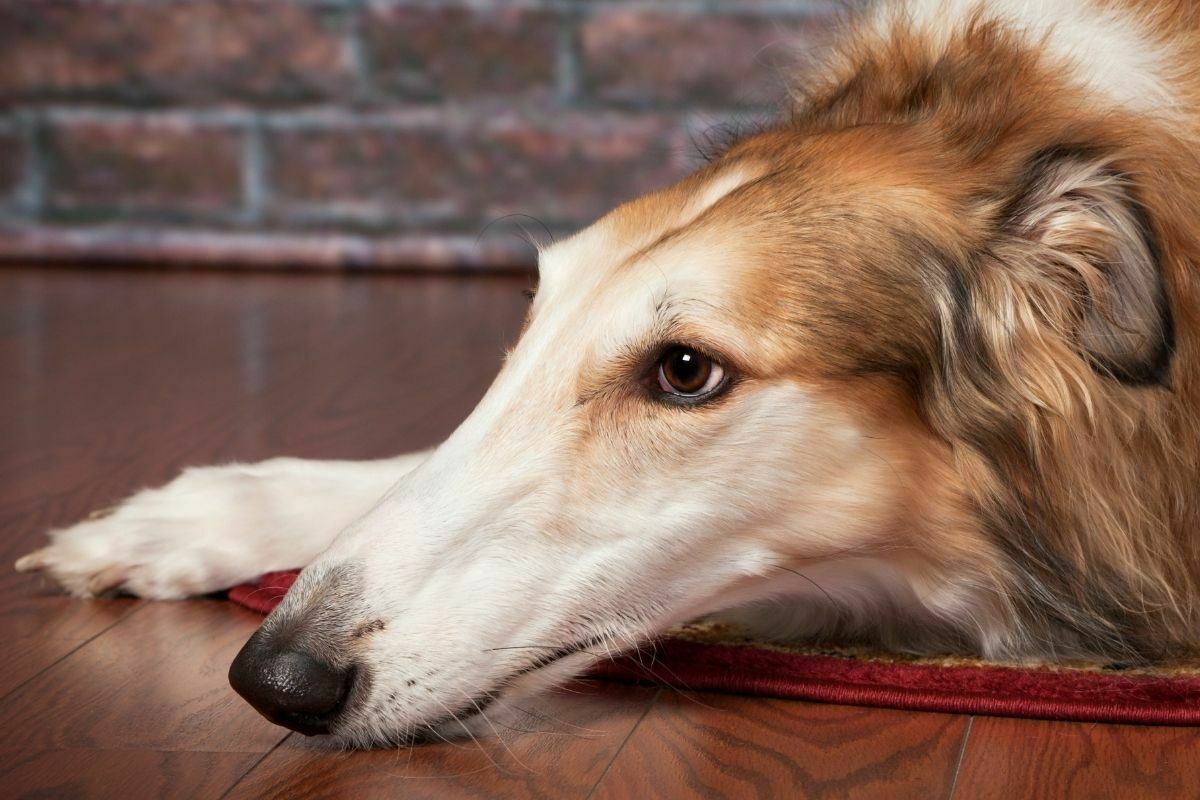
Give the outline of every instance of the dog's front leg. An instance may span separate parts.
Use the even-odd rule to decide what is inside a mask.
[[[49,532],[50,544],[16,561],[18,571],[44,571],[73,595],[86,597],[114,590],[148,598],[175,599],[224,589],[273,570],[304,566],[329,545],[340,530],[374,505],[397,480],[423,460],[427,451],[388,459],[359,462],[278,458],[251,465],[231,465],[190,469],[163,487],[140,491],[113,508],[70,527]]]

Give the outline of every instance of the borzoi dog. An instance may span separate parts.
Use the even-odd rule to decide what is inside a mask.
[[[293,590],[243,649],[230,672],[235,688],[274,722],[360,744],[400,742],[559,682],[682,621],[719,614],[775,641],[834,635],[915,653],[961,653],[1008,659],[1152,660],[1200,651],[1200,9],[1188,1],[916,0],[860,16],[803,83],[786,118],[736,142],[687,180],[627,204],[540,254],[540,284],[518,344],[478,408],[433,451],[366,463],[292,460],[190,470],[165,487],[135,494],[107,516],[52,533],[48,546],[20,560],[81,597],[114,590],[151,598],[178,598],[218,590],[279,568],[307,565]]]

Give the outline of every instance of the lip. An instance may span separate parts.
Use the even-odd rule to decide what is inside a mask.
[[[531,663],[509,675],[506,679],[510,681],[549,666],[554,663],[602,642],[604,638],[597,635],[566,645],[554,649],[550,652],[533,660]]]
[[[414,743],[434,734],[435,729],[450,724],[464,725],[481,716],[501,699],[502,693],[495,690],[488,690],[472,697],[458,708],[422,726],[422,732],[415,734]],[[603,641],[603,637],[594,636],[584,640],[556,648],[497,682],[497,686],[509,685],[513,680],[549,667],[553,664]]]
[[[390,738],[390,734],[378,734],[389,738],[378,739],[376,743],[386,741],[397,746],[410,746],[435,741],[445,741],[444,735],[438,729],[448,725],[464,726],[481,717],[503,698],[504,693],[496,689],[490,689],[470,697],[467,701],[443,715],[418,726],[402,738]],[[520,649],[545,649],[550,651],[496,682],[495,687],[505,687],[516,679],[546,668],[568,657],[604,641],[604,637],[597,635],[562,646],[540,648],[532,647]],[[355,699],[352,695],[337,716],[337,720],[342,720],[349,716],[345,713]],[[329,731],[318,731],[315,733],[331,733],[336,736],[339,732],[331,726]],[[494,650],[516,649],[500,647]]]
[[[329,735],[332,731],[333,720],[313,717],[294,715],[286,717],[264,714],[269,721],[276,724],[307,736]]]

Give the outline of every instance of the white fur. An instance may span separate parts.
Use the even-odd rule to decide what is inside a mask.
[[[979,12],[984,19],[998,19],[1021,34],[1051,62],[1057,62],[1068,76],[1093,93],[1096,98],[1140,113],[1169,112],[1178,102],[1171,88],[1174,60],[1170,43],[1157,40],[1145,24],[1145,16],[1154,12],[1149,3],[1140,15],[1082,0],[910,0],[906,3],[882,5],[876,22],[884,33],[899,20],[909,21],[930,35],[935,47],[944,46],[963,23]]]
[[[338,461],[317,462],[282,457],[252,465],[237,464],[189,469],[167,486],[139,492],[109,512],[102,512],[76,525],[50,533],[51,545],[19,560],[18,570],[44,570],[74,595],[86,597],[116,588],[150,599],[177,599],[224,589],[270,571],[304,566],[325,549],[340,530],[369,509],[395,481],[427,456],[424,452],[391,459],[362,462]]]

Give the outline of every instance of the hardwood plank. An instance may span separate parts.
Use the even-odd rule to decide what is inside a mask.
[[[170,750],[201,750],[217,752],[265,752],[282,739],[287,732],[267,722],[234,694],[227,681],[228,664],[262,618],[224,601],[192,601],[184,603],[146,603],[123,622],[79,649],[17,690],[0,705],[0,750],[72,748]]]
[[[65,597],[42,578],[13,573],[10,560],[2,566],[11,573],[0,577],[0,640],[23,640],[32,648],[35,639],[52,639],[59,642],[68,641],[75,645],[81,644],[111,627],[140,605],[140,601],[130,598],[119,598],[82,601]],[[60,645],[50,644],[52,650]]]
[[[0,636],[0,746],[0,796],[217,796],[285,735],[235,698],[224,680],[229,660],[259,619],[220,602],[145,604],[133,600],[75,601],[59,596],[36,579],[11,573],[11,560],[41,540],[46,529],[70,523],[144,485],[160,483],[188,464],[289,455],[323,458],[370,458],[434,444],[469,412],[490,382],[525,310],[524,278],[306,276],[6,269],[0,273]],[[429,745],[410,750],[341,754],[322,741],[289,737],[237,786],[236,795],[584,796],[594,783],[597,797],[664,795],[945,797],[962,742],[963,718],[707,695],[690,702],[668,692],[637,724],[655,690],[600,685],[539,701],[534,709],[601,732],[598,737],[508,732],[507,740],[522,768],[497,740],[476,746]],[[977,718],[955,786],[957,797],[1167,797],[1194,794],[1200,741],[1192,730],[1045,723]]]
[[[68,639],[55,639],[40,637],[5,638],[4,647],[0,652],[0,699],[23,683],[62,658],[78,645],[75,641]]]
[[[664,692],[596,788],[593,798],[640,798],[650,786],[658,797],[858,798],[871,797],[930,799],[946,796],[951,788],[967,720],[964,716],[916,713],[709,694],[681,694]]]
[[[137,606],[129,601],[70,602],[37,579],[12,573],[11,562],[43,540],[45,530],[74,522],[144,486],[163,483],[187,465],[236,460],[252,461],[283,454],[320,458],[372,458],[430,445],[448,433],[474,405],[498,368],[504,344],[517,332],[527,302],[519,293],[527,278],[472,279],[315,276],[4,269],[0,271],[0,467],[0,637],[51,637],[80,643],[100,633]],[[470,324],[463,324],[463,308],[471,309]]]
[[[239,753],[76,750],[43,750],[39,751],[0,752],[0,796],[8,798],[80,798],[125,800],[129,798],[178,798],[190,800],[216,799],[243,774],[259,756],[251,753]]]
[[[16,556],[14,542],[76,519],[127,494],[132,489],[169,478],[182,466],[219,460],[252,460],[283,454],[311,457],[376,458],[437,443],[472,409],[498,368],[504,345],[517,331],[527,302],[518,292],[525,279],[458,280],[265,276],[231,277],[207,274],[37,272],[0,270],[0,321],[28,317],[28,323],[0,328],[0,479],[0,557]],[[464,324],[463,308],[471,309],[470,324]]]
[[[955,798],[983,798],[1035,800],[1070,797],[1123,800],[1195,797],[1200,783],[1200,729],[1145,726],[1084,724],[985,717],[976,717],[956,785]]]
[[[433,743],[400,750],[344,753],[330,750],[328,741],[293,736],[268,756],[232,792],[229,798],[327,798],[348,796],[358,798],[450,798],[491,797],[584,798],[658,694],[657,689],[582,682],[533,701],[524,716],[497,728],[502,738]]]

